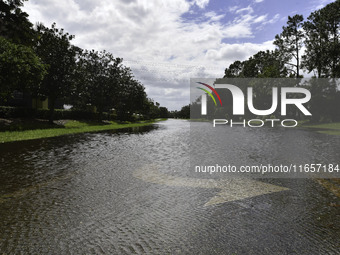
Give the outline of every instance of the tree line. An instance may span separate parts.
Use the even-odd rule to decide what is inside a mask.
[[[306,86],[312,92],[312,98],[308,106],[313,109],[313,116],[311,120],[316,122],[321,121],[340,121],[340,96],[339,85],[336,79],[340,77],[340,0],[337,0],[314,12],[312,12],[305,21],[303,16],[298,14],[293,16],[288,16],[287,25],[282,27],[282,32],[276,35],[274,40],[275,50],[260,51],[244,61],[236,60],[225,69],[224,78],[295,78],[295,82],[289,82],[288,86]],[[270,107],[271,99],[271,90],[262,88],[258,86],[254,82],[255,104],[261,108]],[[303,77],[302,70],[313,74],[313,78],[325,78],[326,81],[312,81],[308,85],[300,83]],[[213,115],[218,115],[221,110],[213,107],[213,102],[209,98],[208,102],[215,111]],[[294,117],[299,117],[297,112],[293,111],[290,114]],[[199,107],[195,101],[190,107]],[[227,102],[232,100],[229,94]],[[186,112],[186,107],[181,110]],[[216,83],[221,82],[217,78]],[[187,119],[190,115],[187,113]]]
[[[0,100],[4,103],[9,99],[14,91],[28,91],[33,97],[48,98],[49,102],[50,119],[52,123],[57,99],[67,104],[73,105],[73,109],[83,110],[94,109],[100,114],[114,110],[117,118],[122,120],[130,119],[134,113],[148,118],[167,117],[168,111],[165,107],[161,107],[158,103],[147,97],[143,84],[134,77],[130,68],[123,65],[123,58],[114,57],[111,52],[82,49],[72,44],[74,36],[57,27],[55,23],[49,28],[40,23],[35,26],[28,20],[28,14],[21,10],[24,0],[0,0]]]
[[[277,48],[272,51],[261,51],[252,56],[248,60],[242,61],[236,61],[226,68],[224,77],[232,78],[236,77],[257,78],[276,78],[289,77],[302,78],[301,69],[305,70],[309,73],[313,73],[316,78],[333,78],[340,77],[340,34],[339,30],[340,22],[340,0],[336,1],[327,5],[323,8],[315,11],[309,15],[305,22],[302,15],[297,14],[292,17],[288,16],[287,25],[282,27],[282,32],[275,36],[274,44]]]

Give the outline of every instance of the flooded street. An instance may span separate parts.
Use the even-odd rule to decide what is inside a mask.
[[[0,144],[0,254],[340,254],[339,238],[340,234],[340,198],[313,179],[278,178],[232,182],[222,176],[200,176],[189,171],[189,153],[190,133],[189,122],[182,120],[169,120],[152,126],[117,131],[67,136],[38,140],[4,144]],[[223,137],[230,146],[226,156],[235,159],[235,165],[239,162],[252,164],[271,152],[278,162],[291,157],[301,158],[300,150],[309,146],[312,140],[316,157],[339,161],[340,138],[335,136],[330,136],[302,130],[291,130],[286,139],[280,139],[275,131],[262,130],[252,133],[240,128],[240,134],[250,147],[236,145],[230,136]],[[280,150],[274,152],[268,147],[269,139],[280,141]],[[300,147],[289,148],[283,141],[295,140],[300,137]],[[262,142],[261,137],[267,137],[266,141],[258,148],[254,145]]]

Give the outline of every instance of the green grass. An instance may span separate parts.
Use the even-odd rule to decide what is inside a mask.
[[[336,122],[334,123],[329,123],[317,124],[305,123],[301,125],[301,127],[306,128],[314,129],[316,131],[320,133],[332,135],[340,135],[340,122]]]
[[[336,130],[340,130],[340,122],[334,122],[336,123],[332,123],[316,124],[308,124],[302,125],[305,127],[314,128],[329,129]]]
[[[317,131],[320,133],[331,135],[336,135],[340,136],[340,130],[323,130],[321,131]]]
[[[157,121],[161,121],[166,119],[156,119],[158,120],[144,121],[134,123],[126,122],[122,123],[112,122],[105,123],[91,122],[85,122],[72,120],[68,121],[63,125],[52,125],[52,128],[46,128],[46,123],[38,123],[33,130],[33,125],[31,122],[28,126],[32,126],[32,129],[28,130],[20,130],[12,131],[14,130],[4,131],[0,131],[0,143],[28,140],[44,138],[53,137],[64,135],[72,134],[110,130],[128,128],[139,127],[149,125],[154,123]]]

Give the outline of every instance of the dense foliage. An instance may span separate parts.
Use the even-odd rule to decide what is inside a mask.
[[[36,91],[39,85],[43,79],[46,72],[46,67],[32,49],[26,46],[13,43],[0,36],[0,68],[1,72],[0,79],[0,100],[5,101],[11,93],[15,90],[27,90]]]
[[[305,22],[303,16],[298,14],[288,18],[287,25],[282,28],[282,32],[275,36],[274,43],[277,47],[275,51],[258,52],[247,60],[243,61],[237,60],[225,69],[225,77],[229,78],[240,77],[245,77],[249,78],[253,77],[264,78],[294,77],[301,78],[301,67],[308,72],[313,72],[316,77],[331,78],[340,77],[340,0],[336,1],[325,6],[325,7],[310,14]],[[307,50],[302,52],[303,45]]]
[[[34,97],[43,100],[48,98],[50,123],[54,118],[56,104],[58,100],[73,106],[73,110],[92,112],[96,112],[99,119],[109,115],[115,116],[120,119],[147,118],[167,117],[168,113],[167,109],[156,104],[146,96],[144,85],[134,78],[131,69],[123,65],[123,59],[114,57],[111,53],[104,51],[85,50],[71,44],[74,36],[57,27],[55,23],[49,28],[40,23],[35,27],[29,22],[27,13],[23,12],[20,8],[24,2],[19,0],[0,0],[0,96],[1,104],[5,104],[15,91],[24,91]]]

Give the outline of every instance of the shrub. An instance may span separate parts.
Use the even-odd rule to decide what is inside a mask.
[[[49,110],[43,109],[37,109],[20,107],[16,107],[0,106],[0,118],[32,118],[45,119],[49,119],[49,114],[50,114]],[[103,113],[101,114],[87,111],[75,110],[69,110],[57,109],[54,113],[54,120],[64,119],[85,120],[116,120],[116,114]]]

